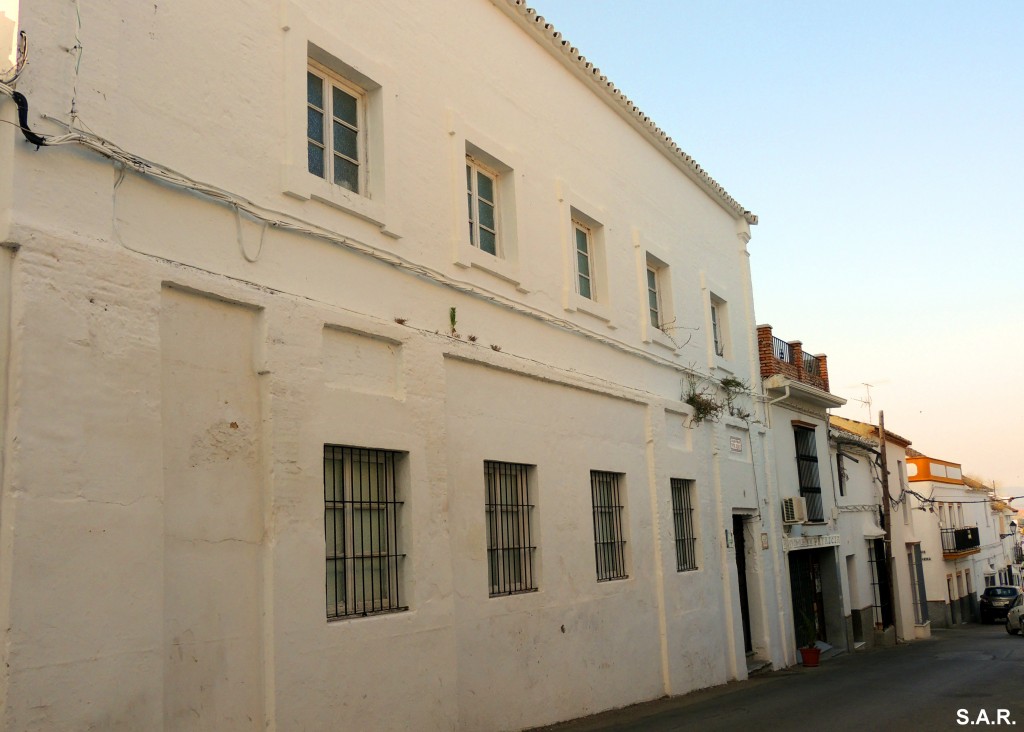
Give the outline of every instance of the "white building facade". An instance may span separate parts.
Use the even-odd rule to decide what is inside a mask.
[[[927,519],[913,509],[920,504],[907,492],[907,449],[911,443],[908,439],[890,431],[885,432],[885,461],[881,459],[883,445],[879,426],[832,415],[830,422],[834,469],[836,473],[840,507],[839,522],[844,544],[852,610],[859,621],[854,623],[855,638],[867,644],[872,642],[870,629],[875,628],[874,642],[888,643],[909,641],[930,637],[924,565],[918,526],[930,527]],[[885,566],[885,470],[888,478],[891,568]],[[885,630],[891,621],[891,636]],[[891,594],[884,591],[891,584]]]
[[[986,585],[997,583],[997,566],[1003,559],[1003,550],[998,535],[998,520],[993,517],[988,492],[974,489],[966,484],[960,464],[912,452],[908,457],[908,483],[912,491],[911,498],[921,510],[924,526],[918,529],[925,566],[929,616],[933,627],[945,627],[980,620],[978,596]]]
[[[33,52],[15,82],[30,131],[45,138],[38,150],[15,125],[0,125],[0,443],[3,447],[0,504],[0,696],[5,729],[519,729],[746,677],[749,658],[780,667],[793,661],[780,518],[766,464],[770,448],[756,387],[758,364],[747,248],[753,217],[552,30],[516,0],[461,0],[435,4],[364,2],[86,4],[33,0],[19,15]],[[0,95],[0,116],[17,121],[10,77]]]

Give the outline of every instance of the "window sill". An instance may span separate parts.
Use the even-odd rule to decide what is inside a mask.
[[[289,170],[286,174],[285,194],[304,201],[312,200],[335,208],[379,226],[384,233],[396,238],[401,238],[399,234],[386,225],[386,208],[383,202],[355,193],[329,183],[316,176],[304,171]]]
[[[568,302],[565,309],[570,312],[580,312],[603,321],[611,328],[616,328],[612,323],[611,310],[608,305],[584,297],[573,291],[569,293]]]
[[[528,293],[528,289],[522,287],[518,264],[487,253],[465,242],[460,242],[457,251],[454,263],[461,268],[470,269],[478,269],[502,280],[514,285],[519,292]]]
[[[672,338],[671,338],[663,331],[647,323],[645,342],[649,344],[653,344],[668,350],[674,354],[678,352],[679,347]]]

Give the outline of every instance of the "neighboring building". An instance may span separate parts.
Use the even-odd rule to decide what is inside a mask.
[[[907,493],[906,456],[911,441],[887,429],[885,433],[885,461],[890,499],[891,550],[892,564],[890,572],[885,564],[885,524],[881,433],[879,426],[832,415],[830,426],[839,497],[840,533],[849,552],[846,557],[854,619],[854,630],[858,640],[868,643],[873,635],[876,642],[910,641],[930,636],[923,558],[918,526],[929,525],[913,509],[913,498]],[[887,636],[885,628],[894,627],[894,637]],[[891,594],[885,590],[891,584]]]
[[[794,659],[797,645],[803,642],[807,625],[813,623],[818,639],[833,646],[851,650],[856,647],[848,603],[844,598],[844,570],[838,521],[837,493],[830,458],[827,410],[844,405],[846,400],[829,392],[826,356],[805,354],[799,341],[788,342],[775,337],[771,325],[757,325],[760,370],[767,403],[776,489],[781,502],[783,540],[790,597],[784,612],[792,636],[787,651]]]
[[[821,631],[831,639],[845,634],[832,485],[799,480],[829,454],[825,410],[844,402],[829,393],[823,356],[808,381],[795,343],[797,375],[767,378],[776,444],[769,444],[763,422],[747,244],[754,218],[549,26],[517,0],[450,0],[444,4],[349,1],[93,3],[35,0],[20,9],[33,52],[19,82],[34,132],[60,136],[59,118],[83,130],[36,150],[12,124],[0,125],[0,460],[1,727],[9,729],[243,729],[512,730],[745,678],[749,661],[783,666],[794,661],[788,571],[803,584],[792,595],[809,604],[816,575],[827,589]],[[774,453],[787,497],[803,494],[818,524],[791,528],[784,544],[766,453]],[[704,401],[721,408],[728,383],[728,413],[702,420]],[[85,49],[79,65],[70,55],[80,21]],[[14,123],[15,104],[0,95],[0,116]]]
[[[929,615],[933,627],[945,627],[978,619],[978,588],[993,583],[995,557],[1001,557],[1001,550],[992,521],[987,492],[970,487],[965,482],[960,464],[927,456],[911,449],[906,460],[911,501],[927,515],[926,524],[918,529],[924,559]]]

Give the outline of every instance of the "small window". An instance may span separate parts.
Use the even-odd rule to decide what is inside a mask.
[[[497,175],[467,156],[466,168],[469,228],[470,243],[475,247],[492,255],[498,256],[497,194],[498,190]]]
[[[713,298],[711,304],[711,317],[713,345],[715,354],[720,357],[725,357],[726,353],[725,344],[725,328],[724,313],[725,309],[723,301]]]
[[[843,455],[837,452],[836,461],[839,491],[839,495],[845,497],[846,493],[846,486],[848,479],[844,464]]]
[[[593,274],[593,246],[594,246],[592,229],[579,221],[573,219],[573,226],[576,257],[577,293],[582,297],[593,300],[597,300],[597,296]]]
[[[623,506],[620,493],[621,474],[592,470],[591,479],[597,581],[615,580],[627,578],[625,556],[625,538],[623,533],[622,520]]]
[[[493,597],[537,590],[533,559],[535,548],[532,542],[532,504],[530,499],[529,466],[520,464],[486,461],[484,465],[486,492],[485,500],[487,545],[490,593]]]
[[[824,517],[815,432],[812,428],[794,425],[794,433],[799,487],[800,495],[806,499],[808,522],[824,522]]]
[[[400,593],[403,554],[400,549],[399,517],[401,506],[396,478],[396,462],[400,454],[390,451],[327,445],[324,450],[324,466],[327,618],[331,619],[405,610]]]
[[[361,194],[365,192],[364,167],[365,155],[364,92],[327,71],[324,67],[311,61],[307,73],[307,151],[309,172],[350,191]]]
[[[659,330],[663,327],[661,299],[661,295],[659,285],[659,273],[658,269],[648,264],[646,271],[647,281],[648,306],[651,325]]]
[[[694,481],[674,478],[671,481],[671,492],[673,511],[677,565],[677,571],[682,572],[697,569],[695,526],[693,504]]]

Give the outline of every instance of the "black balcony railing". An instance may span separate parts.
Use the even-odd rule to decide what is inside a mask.
[[[942,549],[944,554],[953,554],[967,552],[980,547],[980,537],[977,527],[950,528],[946,528],[940,529],[941,533]]]
[[[803,367],[806,374],[817,377],[820,376],[818,359],[814,356],[806,353],[803,354]]]
[[[1019,564],[1024,562],[1024,550],[1019,546],[1014,546],[1014,562]]]
[[[787,363],[792,362],[792,351],[789,343],[773,336],[773,355],[779,360]]]

